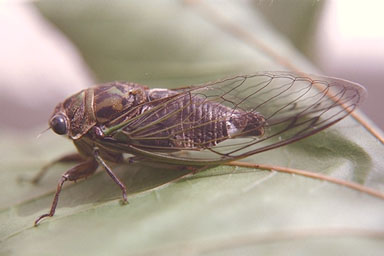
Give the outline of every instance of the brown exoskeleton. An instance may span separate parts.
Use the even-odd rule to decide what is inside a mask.
[[[239,159],[264,151],[285,145],[309,136],[330,126],[343,118],[356,108],[365,93],[364,88],[356,84],[339,79],[306,75],[297,75],[286,72],[262,72],[251,75],[241,75],[201,85],[175,89],[152,89],[138,84],[123,82],[114,82],[83,90],[57,105],[49,122],[50,127],[56,134],[65,135],[74,142],[79,154],[61,158],[60,161],[77,160],[81,162],[63,174],[59,181],[50,212],[41,216],[35,222],[36,226],[43,218],[53,216],[64,181],[75,181],[93,174],[100,164],[120,188],[123,195],[123,201],[127,202],[126,187],[113,172],[106,162],[119,162],[123,160],[123,154],[128,153],[153,162],[164,162],[172,164],[188,166],[204,166],[215,165]],[[182,151],[190,154],[179,155],[173,153]]]

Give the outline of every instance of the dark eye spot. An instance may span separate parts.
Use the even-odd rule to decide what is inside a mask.
[[[54,132],[61,135],[66,134],[67,134],[67,130],[68,131],[66,118],[62,115],[58,114],[60,115],[55,115],[50,121],[50,126]]]

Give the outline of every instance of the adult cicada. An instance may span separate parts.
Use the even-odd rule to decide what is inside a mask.
[[[127,202],[126,187],[113,172],[106,162],[122,162],[124,153],[133,155],[138,159],[187,166],[205,166],[216,165],[235,160],[291,143],[316,133],[334,124],[352,112],[361,101],[366,90],[358,84],[334,78],[295,74],[286,72],[261,72],[250,75],[241,75],[200,85],[174,89],[151,89],[145,86],[128,82],[112,82],[83,90],[71,96],[57,105],[49,121],[49,126],[55,133],[68,136],[74,143],[79,153],[77,156],[63,157],[60,161],[76,158],[80,163],[63,174],[59,181],[56,193],[49,213],[40,216],[34,223],[38,224],[43,218],[54,215],[62,185],[66,181],[75,181],[93,174],[100,164],[122,190],[123,201]]]

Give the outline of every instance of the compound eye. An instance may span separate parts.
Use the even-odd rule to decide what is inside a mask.
[[[68,129],[67,128],[67,123],[66,119],[62,114],[61,116],[60,114],[53,117],[50,122],[50,126],[53,130],[56,133],[61,135],[66,134],[67,134]]]

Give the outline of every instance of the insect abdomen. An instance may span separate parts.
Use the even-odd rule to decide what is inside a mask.
[[[210,101],[200,96],[185,93],[168,102],[166,106],[156,111],[153,110],[156,106],[146,108],[143,112],[152,110],[154,112],[137,122],[134,129],[141,126],[148,126],[148,128],[141,130],[137,133],[132,134],[132,137],[143,138],[135,141],[143,145],[158,147],[162,147],[200,149],[211,147],[224,140],[238,136],[261,136],[264,132],[265,119],[259,113],[247,112],[230,108],[219,103]],[[154,101],[175,94],[174,91],[163,89],[152,89],[148,94],[150,99]]]
[[[194,146],[208,147],[212,146],[229,138],[249,136],[259,136],[263,134],[263,128],[265,121],[261,115],[257,113],[248,113],[244,111],[232,109],[218,103],[214,103],[209,101],[205,102],[200,102],[203,100],[196,98],[192,100],[193,104],[191,104],[188,110],[183,113],[185,115],[189,115],[192,120],[191,124],[192,128],[189,127],[191,132],[185,134],[194,144]]]

